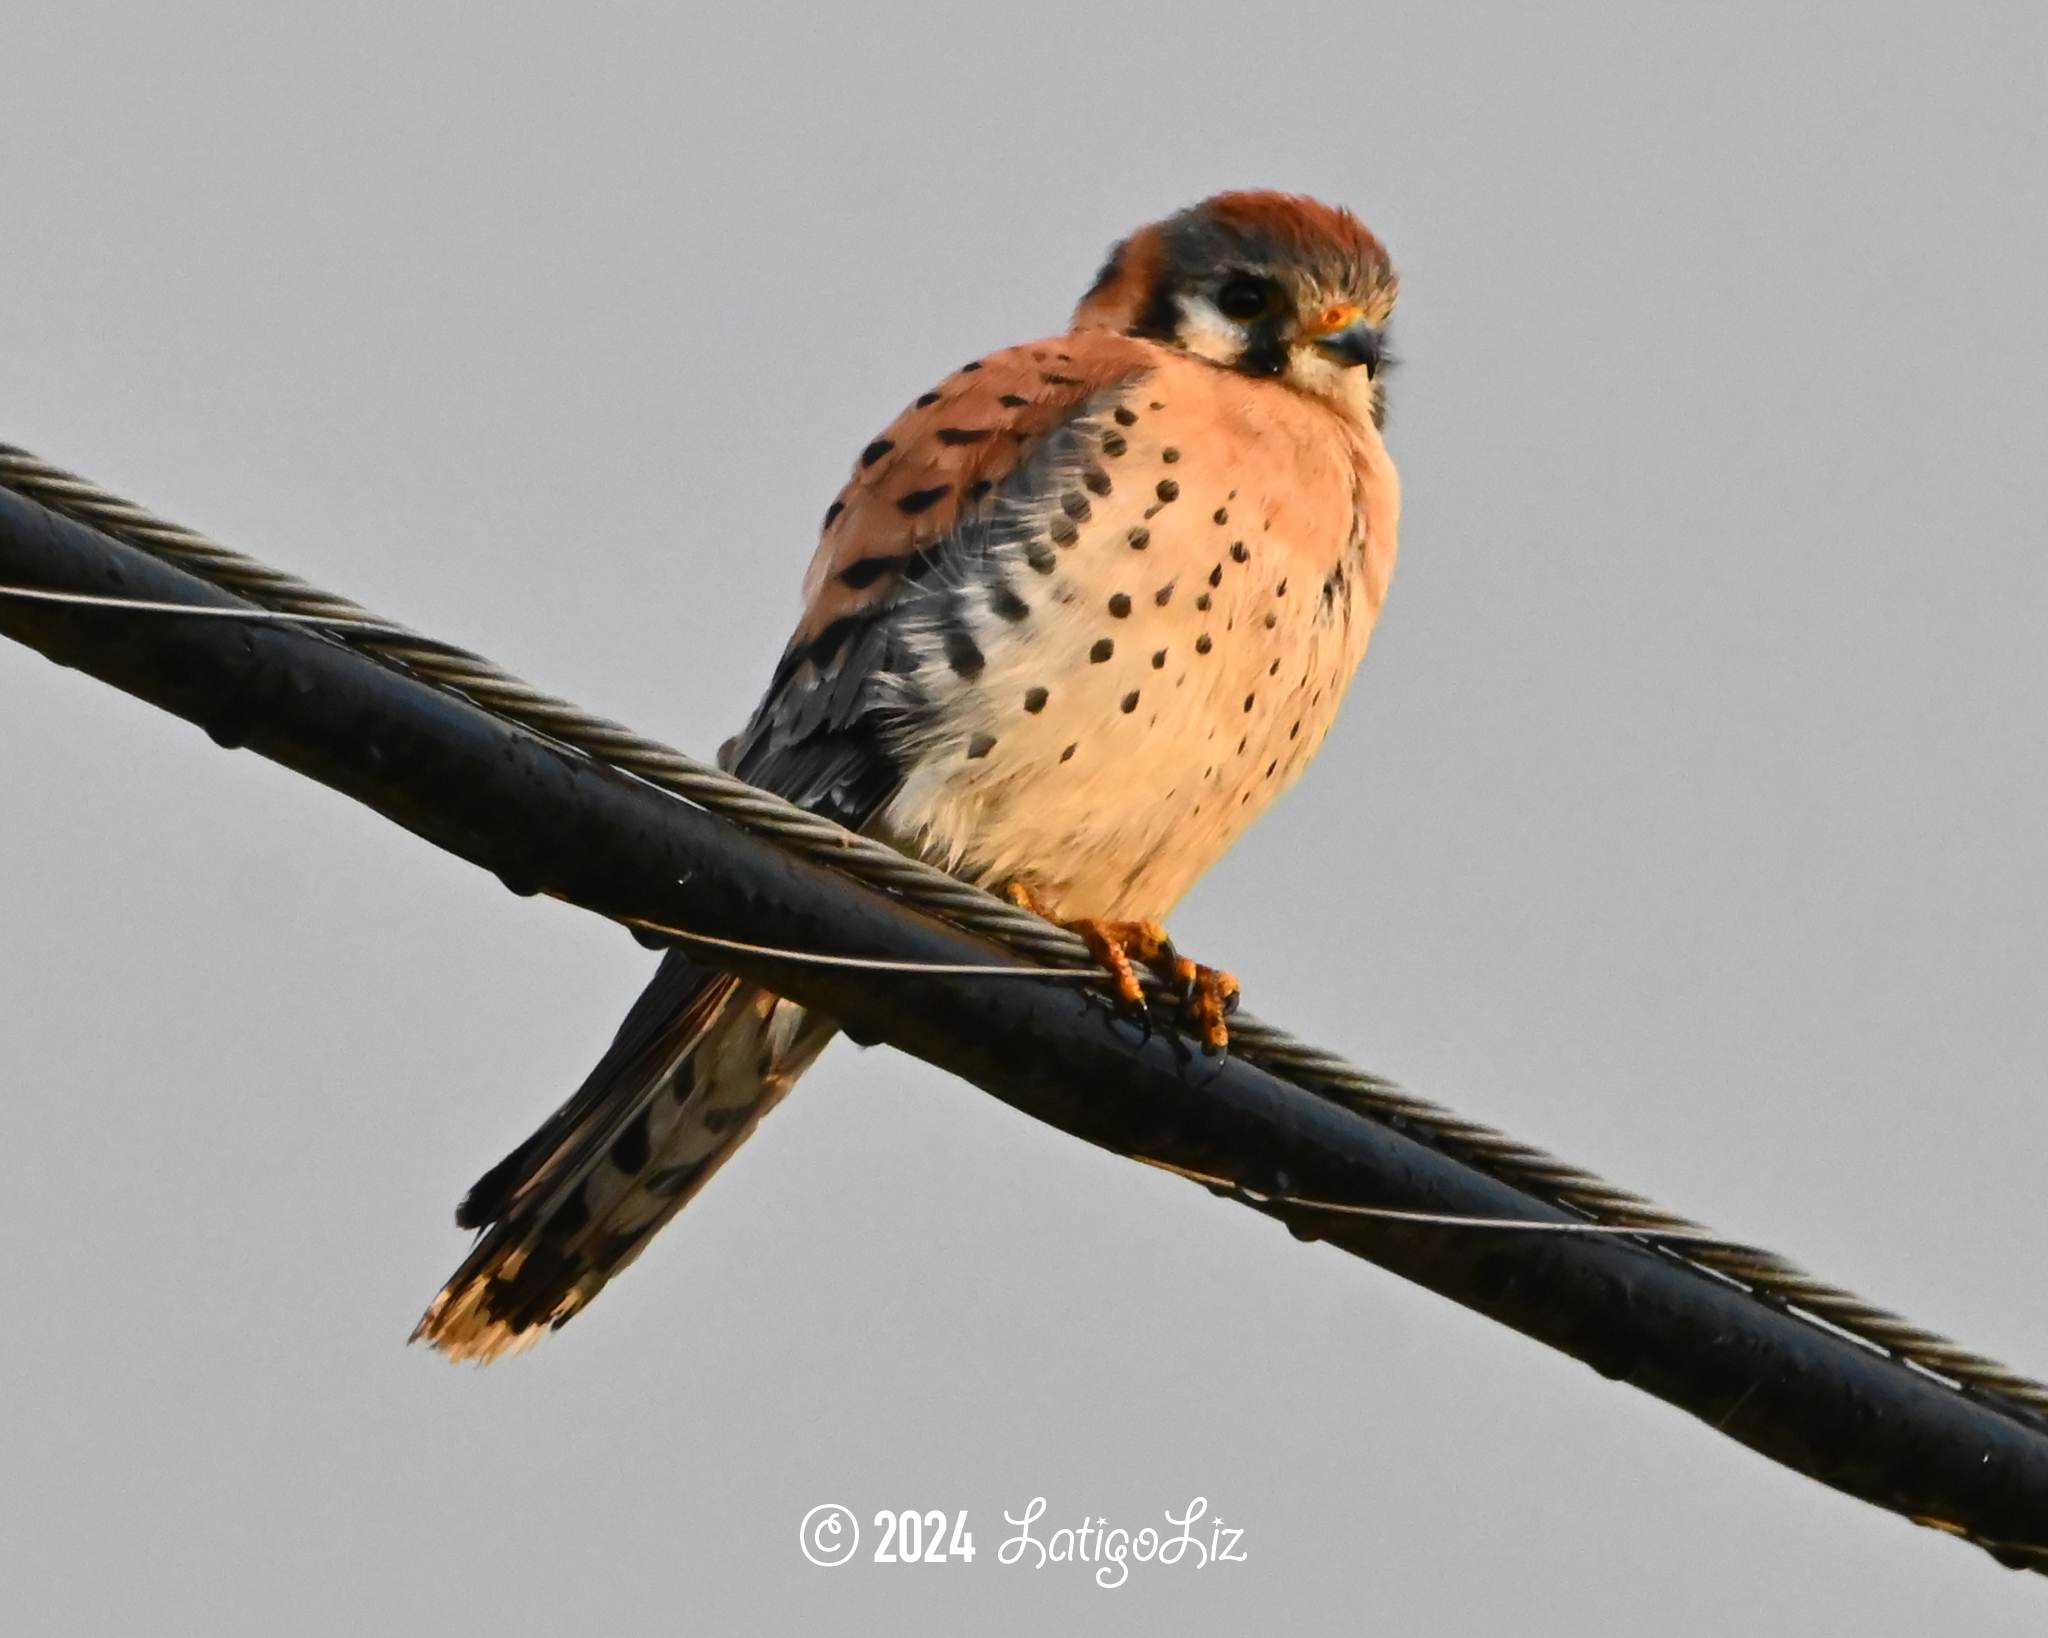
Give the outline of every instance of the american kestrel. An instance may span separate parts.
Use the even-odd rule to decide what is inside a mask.
[[[1381,438],[1383,332],[1398,284],[1381,244],[1349,212],[1278,192],[1224,193],[1137,232],[1114,248],[1063,336],[993,353],[939,382],[860,452],[851,479],[826,511],[798,626],[753,717],[720,760],[751,783],[1079,927],[1128,985],[1128,957],[1171,959],[1155,924],[1302,769],[1322,743],[1380,609],[1396,556],[1399,481]],[[581,1089],[468,1193],[457,1222],[484,1232],[415,1332],[454,1359],[486,1360],[517,1350],[577,1313],[705,1183],[826,1046],[835,1023],[679,952],[669,954]],[[1220,1042],[1230,981],[1181,967],[1198,1033]]]

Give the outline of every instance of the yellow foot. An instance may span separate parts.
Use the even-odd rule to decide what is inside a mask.
[[[1236,1010],[1241,995],[1238,981],[1228,972],[1203,966],[1179,955],[1162,925],[1148,921],[1101,921],[1085,918],[1059,923],[1082,938],[1113,979],[1120,999],[1130,1010],[1143,1011],[1146,1001],[1133,964],[1133,957],[1158,975],[1178,999],[1178,1019],[1198,1034],[1207,1052],[1220,1053],[1228,1046],[1227,1017]],[[1043,916],[1043,908],[1026,885],[1014,881],[1005,890],[1005,898],[1020,907]]]

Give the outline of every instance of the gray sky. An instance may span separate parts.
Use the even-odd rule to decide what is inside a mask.
[[[1110,240],[1221,186],[1281,185],[1353,205],[1404,271],[1389,437],[1407,492],[1401,570],[1360,684],[1313,772],[1182,907],[1182,944],[1237,970],[1260,1013],[2036,1372],[2048,1368],[2041,1272],[2048,942],[2048,554],[2048,228],[2048,28],[2038,7],[1258,6],[815,7],[70,4],[10,15],[0,138],[0,435],[700,754],[743,720],[788,629],[817,517],[858,447],[932,379],[983,351],[1057,330]],[[461,1249],[454,1202],[588,1067],[651,960],[613,928],[499,886],[326,792],[15,648],[0,645],[0,1303],[0,1619],[13,1634],[146,1634],[1351,1631],[1428,1635],[2039,1632],[2048,1586],[1780,1470],[1667,1408],[1372,1268],[1060,1135],[893,1052],[837,1046],[739,1158],[596,1307],[530,1356],[478,1375],[403,1344]],[[1245,1535],[1246,1563],[1150,1570],[1107,1592],[1077,1569],[998,1566],[1003,1517],[1043,1494],[1057,1523],[1157,1524],[1199,1494]],[[812,1569],[795,1544],[807,1508],[970,1510],[973,1564]]]

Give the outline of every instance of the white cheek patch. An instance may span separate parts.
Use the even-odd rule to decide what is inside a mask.
[[[1226,317],[1204,296],[1182,292],[1176,298],[1181,317],[1180,338],[1185,349],[1195,355],[1220,364],[1232,364],[1243,354],[1249,339],[1243,327]]]

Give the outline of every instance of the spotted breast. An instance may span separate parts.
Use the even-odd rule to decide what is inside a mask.
[[[786,661],[796,695],[847,690],[849,667],[864,667],[864,714],[901,779],[873,828],[938,865],[989,885],[1021,880],[1061,916],[1160,918],[1306,764],[1323,739],[1382,602],[1393,565],[1398,486],[1375,427],[1143,340],[1079,334],[995,354],[938,385],[873,443],[831,513],[807,582],[810,611]],[[773,761],[772,740],[805,724],[769,719],[741,744],[740,767]]]

